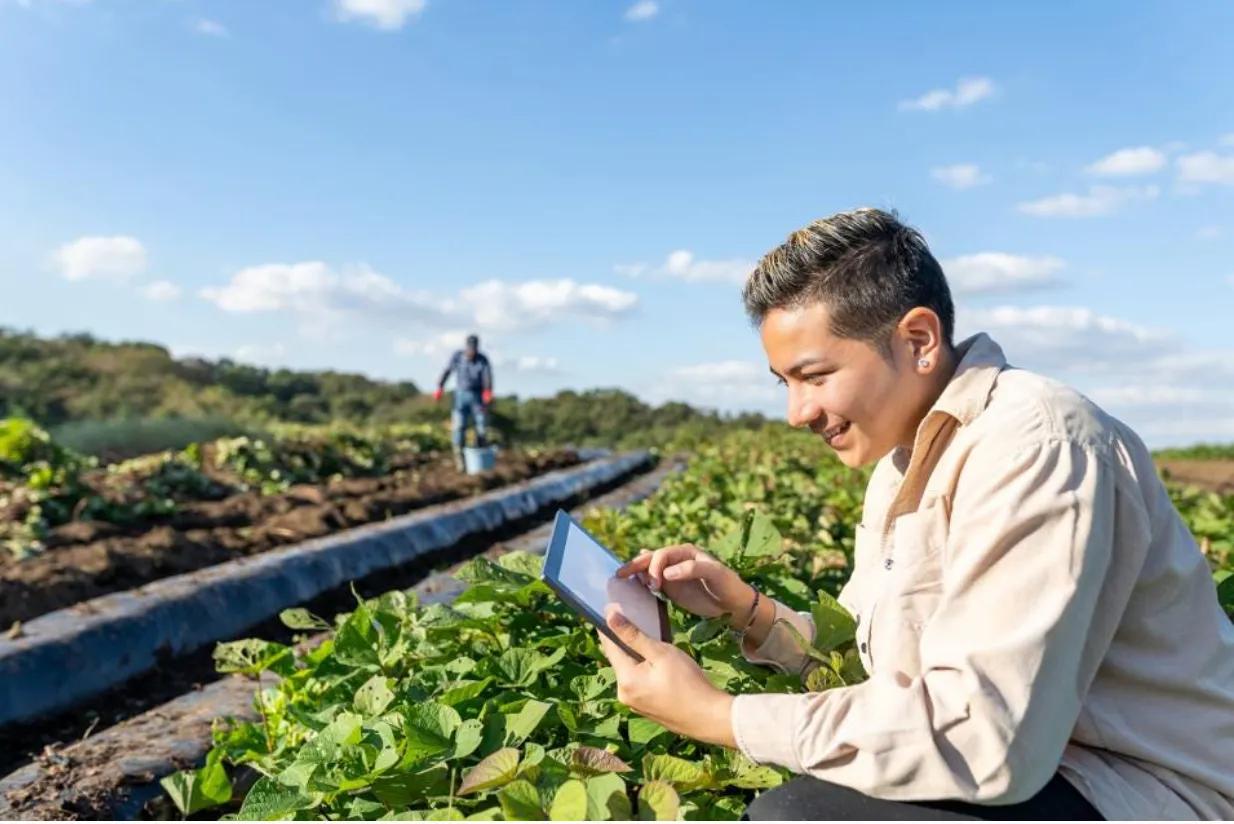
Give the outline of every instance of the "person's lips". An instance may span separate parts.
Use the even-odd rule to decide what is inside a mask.
[[[820,434],[829,445],[834,445],[835,440],[848,431],[851,426],[851,422],[845,422],[822,431]]]

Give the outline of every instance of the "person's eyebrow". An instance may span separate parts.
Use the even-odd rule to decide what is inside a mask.
[[[800,360],[795,363],[787,370],[787,374],[793,375],[798,373],[807,366],[830,363],[826,358],[818,357],[808,357]],[[776,378],[784,379],[774,368],[769,366],[770,371]]]

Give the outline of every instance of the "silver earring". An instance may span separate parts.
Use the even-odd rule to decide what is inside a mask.
[[[929,367],[930,363],[928,359],[923,358],[918,361],[919,367],[924,368]]]

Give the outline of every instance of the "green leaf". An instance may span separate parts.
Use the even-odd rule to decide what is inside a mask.
[[[383,675],[374,675],[357,690],[353,702],[354,708],[362,715],[366,717],[374,717],[382,714],[393,701],[395,697],[388,685],[389,679]]]
[[[205,765],[200,769],[182,771],[163,778],[160,782],[181,813],[187,816],[208,808],[230,802],[232,795],[232,785],[220,761],[221,751],[212,750]]]
[[[700,620],[690,629],[688,639],[691,646],[698,647],[722,635],[729,627],[730,614],[726,613],[724,615],[717,617]]]
[[[281,644],[257,639],[245,639],[237,641],[216,644],[213,655],[216,670],[221,673],[238,673],[255,677],[265,670],[284,676],[290,675],[294,670],[294,654],[291,648]]]
[[[255,820],[260,821],[285,820],[294,817],[298,811],[310,809],[315,805],[311,798],[297,789],[280,783],[268,777],[262,777],[250,789],[237,815],[238,820]]]
[[[843,679],[827,665],[820,665],[809,672],[805,680],[805,687],[811,692],[819,692],[845,685]]]
[[[609,751],[580,744],[571,754],[571,765],[573,769],[584,775],[592,775],[602,773],[622,773],[629,772],[633,769],[623,760]]]
[[[528,781],[521,779],[516,779],[505,786],[499,791],[498,796],[503,812],[508,820],[545,820],[545,813],[536,787]]]
[[[513,687],[528,687],[532,685],[540,673],[556,665],[564,657],[566,650],[561,647],[548,656],[533,649],[523,648],[512,648],[501,654],[494,663],[494,674],[503,683]]]
[[[828,652],[853,641],[855,637],[856,622],[844,607],[833,597],[825,592],[819,591],[817,603],[811,609],[815,627],[814,648],[822,652]]]
[[[428,798],[447,795],[450,790],[450,775],[448,767],[444,764],[437,764],[424,770],[394,774],[377,778],[371,784],[373,792],[386,806],[397,808],[422,803]]]
[[[593,675],[578,676],[570,680],[570,689],[579,701],[587,701],[597,699],[609,693],[615,694],[616,675],[611,667],[605,667]]]
[[[1234,608],[1234,574],[1225,569],[1226,574],[1217,584],[1217,592],[1219,603],[1227,610]]]
[[[645,746],[658,737],[667,733],[667,729],[655,722],[640,716],[631,716],[627,723],[627,732],[630,743],[636,747]]]
[[[457,792],[459,796],[495,788],[510,782],[516,775],[519,764],[519,749],[507,746],[488,756],[466,773]]]
[[[452,707],[430,702],[412,707],[406,714],[404,729],[406,752],[410,755],[430,755],[446,751],[451,745],[454,732],[458,729],[462,722],[457,712]]]
[[[743,556],[750,558],[757,558],[780,555],[782,546],[782,536],[769,517],[759,511],[752,516],[743,549]]]
[[[454,734],[454,741],[449,758],[455,760],[465,758],[479,748],[483,737],[483,723],[477,719],[469,719],[462,722]]]
[[[586,779],[585,783],[587,794],[588,805],[586,819],[591,820],[629,820],[631,816],[631,809],[625,783],[619,776],[613,773],[608,773]]]
[[[543,568],[544,558],[540,555],[536,555],[520,550],[516,550],[500,556],[497,560],[498,565],[508,571],[523,575],[532,580],[538,579]]]
[[[280,612],[279,617],[281,622],[289,628],[299,630],[327,630],[331,628],[330,624],[323,619],[314,615],[305,608],[290,608]]]
[[[549,811],[549,819],[556,821],[579,821],[587,819],[588,807],[588,796],[586,786],[582,780],[573,779],[567,781],[560,786],[554,796]]]
[[[491,676],[477,681],[470,681],[461,683],[443,692],[436,700],[440,703],[451,706],[456,706],[465,702],[481,696],[495,680]]]
[[[640,820],[655,820],[659,821],[676,820],[679,814],[680,802],[678,795],[673,786],[662,781],[654,780],[646,783],[642,786],[638,796],[638,811]]]
[[[670,784],[684,790],[698,789],[710,783],[710,776],[704,766],[666,754],[648,754],[643,758],[643,776],[645,781],[658,781]]]
[[[510,745],[516,745],[522,742],[533,733],[548,712],[552,709],[553,705],[532,699],[527,701],[519,711],[506,717],[506,743]]]

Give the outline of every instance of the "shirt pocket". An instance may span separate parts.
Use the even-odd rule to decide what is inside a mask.
[[[857,623],[856,632],[856,642],[859,655],[866,670],[871,671],[872,663],[868,655],[870,630],[877,593],[876,589],[881,582],[878,578],[881,553],[881,536],[878,531],[859,523],[855,531],[853,573],[840,594],[841,603],[852,613]]]
[[[924,502],[917,510],[897,517],[879,560],[879,573],[882,577],[881,585],[875,588],[878,597],[870,602],[870,625],[866,642],[872,659],[876,653],[881,664],[914,677],[920,670],[920,638],[923,627],[937,608],[942,592],[942,560],[947,531],[946,510],[936,502]]]

